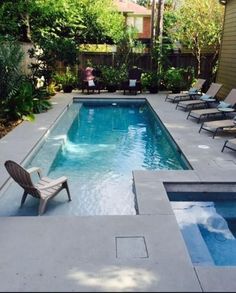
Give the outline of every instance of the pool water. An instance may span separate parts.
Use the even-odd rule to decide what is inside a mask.
[[[236,266],[236,202],[228,200],[229,201],[201,202],[171,202],[174,211],[184,239],[193,263],[199,265]]]
[[[137,213],[135,197],[133,190],[132,170],[159,170],[163,169],[174,170],[189,169],[188,165],[161,123],[147,104],[143,102],[136,103],[92,102],[85,102],[81,103],[73,103],[47,137],[41,147],[33,156],[27,167],[38,166],[42,168],[44,175],[54,178],[61,176],[67,176],[73,202],[67,203],[65,194],[60,194],[48,203],[46,215],[133,215]],[[34,199],[28,197],[23,210],[10,211],[14,215],[32,215],[37,211],[36,207],[37,203],[32,203]],[[17,204],[21,201],[18,193]],[[11,207],[5,208],[4,214]],[[2,214],[0,206],[0,215]]]

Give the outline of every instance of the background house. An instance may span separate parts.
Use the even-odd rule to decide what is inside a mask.
[[[126,23],[128,26],[132,26],[137,29],[138,33],[138,39],[149,46],[150,45],[151,35],[151,10],[144,7],[133,2],[126,0],[114,0],[114,3],[117,7],[118,11],[119,11],[124,15]]]
[[[218,96],[221,98],[225,98],[225,96],[229,93],[232,88],[236,88],[236,0],[222,0],[219,2],[225,5],[225,13],[223,30],[221,46],[219,58],[219,66],[216,81],[223,84],[222,90],[220,91]]]

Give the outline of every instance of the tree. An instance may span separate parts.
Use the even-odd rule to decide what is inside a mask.
[[[111,42],[115,42],[121,38],[124,25],[123,16],[118,12],[113,4],[112,0],[25,0],[2,0],[0,3],[0,35],[9,35],[14,36],[21,41],[28,41],[32,38],[35,43],[39,38],[43,37],[47,38],[52,36],[62,38],[73,38],[78,43],[94,43],[107,41]]]
[[[118,12],[116,7],[113,4],[112,0],[82,0],[78,1],[76,0],[72,0],[78,3],[78,8],[82,9],[81,14],[83,27],[78,31],[77,40],[81,43],[116,43],[123,38],[123,33],[125,29],[124,17]]]
[[[26,42],[30,42],[31,40],[30,21],[30,17],[31,13],[35,6],[35,0],[20,0],[16,1],[8,0],[2,0],[0,4],[0,35],[4,36],[8,35],[11,36],[15,36],[20,41]]]
[[[50,82],[52,73],[55,69],[56,61],[63,61],[66,67],[76,64],[79,46],[82,43],[116,43],[123,38],[124,24],[124,18],[117,10],[113,4],[112,0],[17,0],[2,0],[0,3],[0,35],[8,35],[13,36],[20,41],[32,41],[34,45],[43,50],[31,50],[31,56],[40,59],[39,66],[33,69],[41,73],[46,77],[46,81]]]
[[[175,12],[173,0],[159,0],[157,7],[157,12],[153,11],[157,14],[156,21],[156,31],[153,42],[153,45],[151,49],[152,59],[157,67],[158,71],[158,75],[160,76],[164,73],[164,69],[166,69],[170,63],[168,57],[169,53],[171,53],[173,47],[172,44],[172,39],[169,30],[175,22]],[[155,1],[153,1],[154,6],[155,5]]]
[[[219,51],[220,45],[221,35],[223,20],[223,9],[219,2],[214,0],[185,0],[177,12],[177,18],[176,22],[172,28],[171,32],[175,40],[180,42],[184,46],[190,49],[196,58],[197,62],[197,72],[199,76],[201,69],[201,61],[202,51],[212,49],[215,53],[213,59],[217,56]]]

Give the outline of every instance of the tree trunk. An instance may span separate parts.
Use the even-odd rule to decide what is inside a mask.
[[[199,77],[201,73],[201,53],[200,48],[197,52],[196,56],[197,60],[197,76]]]
[[[162,48],[163,30],[163,25],[164,7],[164,0],[159,0],[158,11],[157,18],[156,35],[156,39],[159,45],[158,63],[158,71],[160,74],[162,69],[161,66]]]
[[[150,50],[152,54],[154,47],[154,37],[155,33],[154,35],[155,19],[155,0],[152,0],[152,4],[151,9],[152,13],[151,14],[151,33],[150,46]],[[153,61],[151,57],[150,60],[150,67],[152,71],[153,65]]]
[[[30,21],[29,12],[28,14],[27,12],[20,16],[22,16],[21,35],[21,41],[26,42],[31,42],[31,36]]]
[[[156,34],[156,39],[160,42],[160,46],[162,44],[163,28],[163,24],[164,8],[164,0],[159,0],[158,9],[157,19]]]

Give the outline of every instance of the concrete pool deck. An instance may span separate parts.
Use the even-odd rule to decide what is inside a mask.
[[[226,149],[224,153],[220,151],[227,136],[217,136],[214,140],[208,132],[198,133],[200,125],[191,120],[186,120],[187,113],[180,110],[175,110],[175,104],[164,101],[166,93],[154,94],[140,94],[136,96],[125,96],[121,93],[102,93],[98,95],[84,95],[78,92],[68,94],[57,94],[52,100],[55,106],[50,111],[38,115],[35,122],[24,122],[0,140],[0,185],[3,193],[9,182],[2,186],[8,178],[4,165],[5,160],[11,159],[23,164],[37,144],[67,107],[74,97],[89,98],[146,98],[154,110],[158,115],[192,166],[194,170],[174,171],[144,171],[134,170],[133,174],[139,212],[138,216],[101,216],[65,217],[61,216],[23,217],[0,217],[0,224],[1,239],[0,244],[0,291],[28,292],[33,291],[37,292],[48,291],[52,292],[95,291],[132,291],[152,292],[175,291],[183,292],[218,291],[236,292],[236,267],[193,266],[166,193],[165,184],[178,182],[187,183],[212,184],[220,182],[225,183],[235,183],[236,159],[235,152]]]

